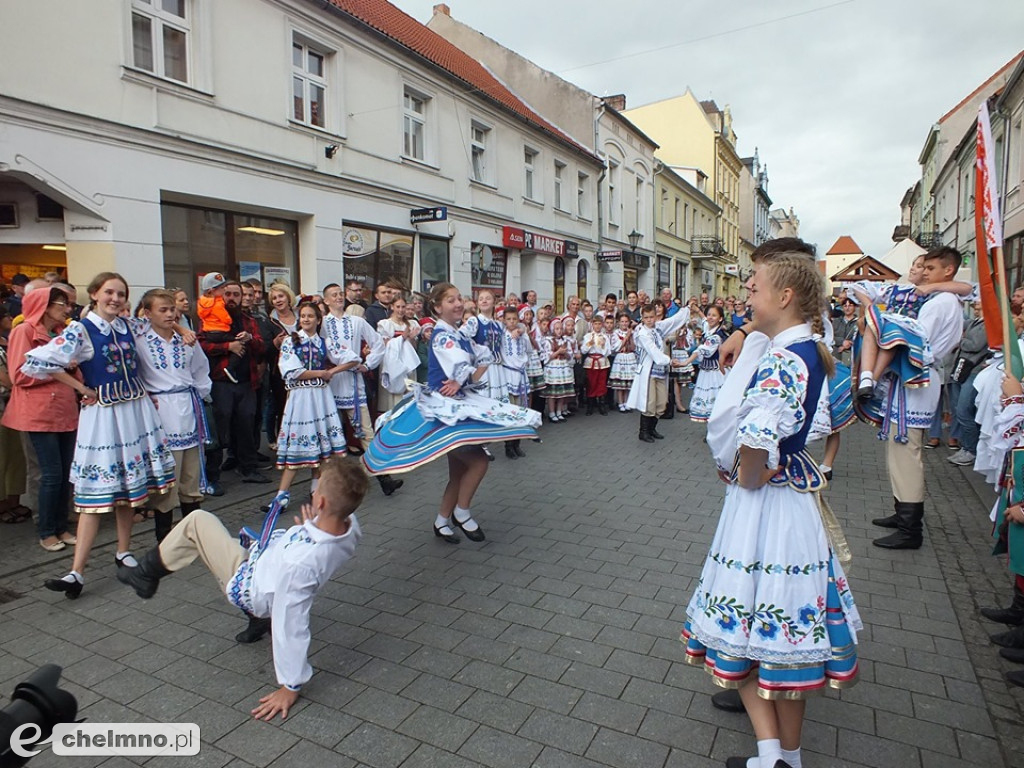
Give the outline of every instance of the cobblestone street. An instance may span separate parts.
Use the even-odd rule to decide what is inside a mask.
[[[405,488],[386,499],[375,483],[359,515],[365,536],[356,557],[315,602],[311,659],[316,673],[287,721],[265,724],[248,718],[256,699],[276,688],[268,640],[242,647],[231,639],[244,623],[199,564],[165,580],[155,598],[145,603],[113,579],[113,526],[105,522],[82,598],[72,602],[41,588],[43,579],[64,572],[70,557],[45,553],[36,545],[31,525],[2,526],[0,548],[0,682],[5,704],[16,682],[49,661],[64,666],[63,680],[90,722],[162,721],[198,723],[204,743],[192,766],[372,766],[376,768],[548,767],[689,768],[721,766],[728,755],[753,754],[754,742],[746,717],[714,711],[709,698],[716,690],[704,671],[687,666],[678,636],[687,603],[716,524],[723,494],[702,441],[703,427],[679,418],[659,425],[668,438],[654,446],[636,440],[637,416],[611,412],[542,428],[543,445],[524,444],[528,458],[512,462],[499,453],[477,496],[474,512],[488,534],[487,543],[448,545],[430,534],[446,464],[439,462],[405,477]],[[946,463],[947,448],[926,452],[929,493],[925,547],[913,553],[873,549],[871,518],[892,509],[881,445],[866,425],[848,429],[828,499],[845,526],[855,558],[849,581],[867,627],[860,637],[861,677],[858,686],[810,702],[803,746],[806,767],[930,768],[1024,766],[1024,742],[1020,726],[1024,689],[1009,689],[1001,674],[1010,669],[987,639],[998,627],[978,618],[977,607],[1009,601],[1010,583],[1003,561],[990,556],[988,511],[993,495],[973,473]],[[210,505],[231,529],[255,520],[272,487],[234,485]],[[65,758],[45,752],[31,762],[32,768],[131,764],[124,758]],[[154,541],[150,524],[137,528],[137,555]]]

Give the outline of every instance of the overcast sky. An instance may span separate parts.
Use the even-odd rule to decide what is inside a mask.
[[[597,95],[627,93],[627,108],[683,93],[688,85],[699,99],[714,98],[720,107],[731,105],[741,156],[752,155],[756,146],[768,170],[773,207],[793,207],[801,222],[801,235],[826,252],[839,235],[850,234],[867,253],[880,257],[889,249],[902,195],[921,176],[917,159],[930,126],[1024,47],[1024,3],[1019,0],[764,0],[632,0],[629,4],[618,0],[447,0],[453,17]],[[423,23],[429,20],[435,0],[391,0]]]

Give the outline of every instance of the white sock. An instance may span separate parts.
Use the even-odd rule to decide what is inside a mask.
[[[319,484],[319,478],[313,478],[311,482],[311,493],[317,491]]]
[[[761,766],[760,758],[756,756],[748,758],[746,765],[746,768],[760,768]]]
[[[821,464],[820,466],[819,464],[819,469],[822,474],[826,474],[832,470],[832,466],[825,464]]]
[[[446,527],[451,528],[451,520],[442,516],[439,513],[435,520],[435,528],[442,529]]]
[[[76,582],[81,584],[84,583],[84,579],[81,573],[73,570],[68,574],[60,580],[68,583],[72,583]]]
[[[790,768],[802,768],[801,751],[799,747],[794,750],[781,750],[782,759],[792,767]]]
[[[479,527],[475,521],[472,518],[470,510],[462,508],[456,505],[454,512],[454,517],[455,519],[465,531],[470,532],[476,531]]]
[[[859,387],[870,386],[874,386],[874,381],[873,374],[870,372],[861,372],[859,379]]]
[[[758,755],[760,764],[759,768],[774,768],[776,762],[782,758],[781,744],[779,739],[767,739],[757,741]]]
[[[124,567],[137,567],[138,563],[129,550],[125,552],[116,552],[116,558]]]

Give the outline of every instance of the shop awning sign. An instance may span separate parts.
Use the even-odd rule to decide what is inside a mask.
[[[426,208],[411,209],[410,214],[410,219],[413,224],[435,221],[442,221],[447,220],[447,206],[438,206]]]

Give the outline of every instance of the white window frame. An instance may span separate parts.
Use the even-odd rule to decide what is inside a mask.
[[[431,160],[430,130],[433,101],[432,95],[406,82],[403,87],[402,98],[402,157],[417,162],[429,164]],[[409,138],[410,134],[409,129],[410,124],[420,126],[420,157],[415,152],[415,147],[410,147]],[[417,111],[407,102],[416,101],[422,103],[422,111]]]
[[[543,199],[541,195],[542,187],[540,167],[541,154],[540,150],[528,145],[523,146],[523,167],[524,171],[523,182],[523,195],[525,199],[537,203],[542,203]]]
[[[128,49],[131,68],[174,83],[188,86],[195,82],[194,32],[193,27],[195,16],[194,0],[183,0],[184,18],[163,10],[161,0],[131,0],[128,24],[129,45]],[[164,36],[163,31],[165,27],[182,33],[185,38],[185,79],[179,79],[166,74],[164,58]],[[148,68],[135,60],[135,38],[134,19],[136,15],[149,20],[150,26],[150,51],[152,58],[152,66]]]
[[[590,175],[582,171],[578,171],[577,176],[577,216],[582,219],[590,220],[589,191]]]
[[[637,174],[635,182],[636,195],[635,204],[635,224],[636,230],[642,232],[644,227],[644,215],[645,209],[643,204],[644,200],[644,188],[647,180],[644,177]]]
[[[555,159],[554,162],[553,185],[553,206],[557,211],[567,212],[565,206],[564,181],[568,166],[565,162]]]
[[[621,216],[621,206],[619,184],[619,176],[621,172],[621,164],[613,159],[609,159],[608,166],[608,223],[609,227],[618,227]]]
[[[479,120],[473,119],[470,125],[470,178],[476,182],[493,186],[493,176],[491,167],[492,141],[493,130],[491,126]],[[477,161],[478,156],[480,158],[479,167]]]
[[[335,51],[317,42],[298,32],[293,32],[291,42],[291,93],[289,114],[291,121],[315,129],[325,131],[331,130],[334,95],[330,87]],[[312,103],[309,93],[314,86],[322,89],[321,118],[323,124],[318,124],[312,120]],[[296,79],[302,82],[303,117],[295,116],[294,101],[295,97],[294,88]],[[316,75],[308,70],[309,57],[311,53],[320,57],[322,61],[322,75]],[[302,50],[302,65],[295,64],[294,55],[297,46]]]

